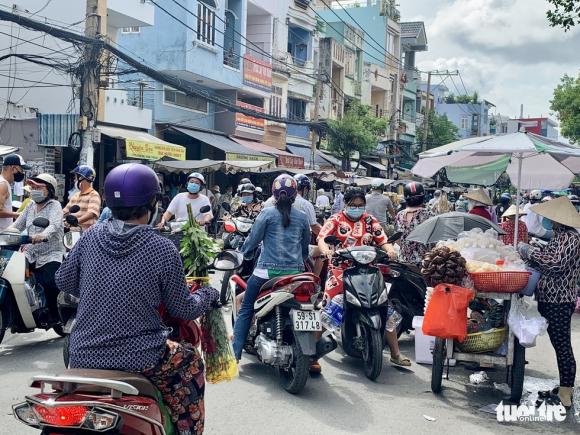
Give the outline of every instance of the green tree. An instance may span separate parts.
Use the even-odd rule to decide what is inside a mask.
[[[566,32],[580,22],[580,0],[547,0],[554,7],[547,11],[547,16],[550,26],[555,27],[562,27]]]
[[[429,149],[441,146],[457,140],[458,127],[453,124],[447,117],[447,115],[440,115],[434,112],[430,112],[429,119],[429,129],[427,137],[427,144],[426,149]],[[424,124],[417,128],[417,136],[419,145],[419,149],[423,149],[424,137]]]
[[[554,89],[554,96],[551,102],[551,109],[557,113],[557,117],[560,122],[561,135],[569,139],[571,143],[580,143],[580,72],[577,78],[566,75],[562,76],[561,83]]]
[[[456,100],[455,95],[451,93],[445,98],[445,102],[448,104],[452,104],[456,103]]]
[[[472,103],[472,99],[473,97],[469,95],[459,95],[455,97],[456,103],[461,104],[465,104]]]
[[[328,141],[330,151],[338,158],[342,160],[342,169],[346,171],[351,171],[350,159],[352,154],[357,151],[362,155],[367,154],[375,149],[380,138],[384,136],[387,126],[387,121],[383,118],[378,118],[372,115],[369,106],[360,105],[359,103],[353,103],[340,120],[328,120]]]

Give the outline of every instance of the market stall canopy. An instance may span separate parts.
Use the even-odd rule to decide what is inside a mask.
[[[192,160],[186,160],[184,161],[156,161],[155,166],[158,170],[171,173],[187,173],[195,171],[205,172],[222,171],[227,173],[250,172],[264,172],[268,169],[276,166],[272,161],[258,161],[244,160],[240,161]]]
[[[256,141],[241,138],[233,136],[232,139],[245,147],[262,153],[271,155],[278,158],[278,165],[280,166],[299,169],[304,167],[304,158],[283,150],[278,149]]]
[[[126,153],[127,158],[132,158],[155,161],[163,157],[169,157],[178,160],[185,160],[186,148],[180,145],[170,143],[144,132],[106,126],[97,126],[102,134],[115,139],[125,139]]]
[[[304,160],[304,164],[307,168],[310,166],[311,156],[311,148],[304,146],[292,144],[287,144],[287,149],[293,154],[297,156],[301,156]],[[337,160],[332,157],[327,155],[319,150],[317,150],[315,156],[314,162],[316,166],[321,167],[336,167],[340,168],[340,163],[336,165]],[[333,160],[335,161],[333,164]]]
[[[367,160],[362,160],[362,163],[371,166],[380,171],[388,171],[388,168],[384,165],[379,162]]]
[[[342,184],[350,185],[354,183],[359,187],[366,187],[371,186],[374,180],[380,180],[387,186],[393,183],[394,180],[384,178],[368,177],[357,177],[353,178],[337,178],[336,181]]]
[[[19,149],[16,147],[5,145],[0,145],[0,156],[3,156],[14,153]]]
[[[224,135],[198,130],[174,126],[170,126],[171,129],[202,142],[212,147],[219,149],[225,153],[225,159],[237,161],[243,160],[260,161],[274,161],[274,158],[261,152],[248,148]]]

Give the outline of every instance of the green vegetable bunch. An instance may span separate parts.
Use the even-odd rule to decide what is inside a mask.
[[[187,204],[188,218],[188,222],[181,228],[184,234],[180,246],[180,253],[182,257],[185,270],[187,276],[192,276],[199,277],[207,275],[207,268],[212,262],[221,249],[220,245],[215,241],[209,237],[205,230],[198,224],[192,213],[191,205]]]

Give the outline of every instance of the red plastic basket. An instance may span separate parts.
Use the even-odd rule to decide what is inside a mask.
[[[470,276],[474,283],[476,290],[483,292],[494,292],[515,293],[520,291],[526,287],[531,274],[528,272],[504,271],[506,272],[483,272],[471,273]]]

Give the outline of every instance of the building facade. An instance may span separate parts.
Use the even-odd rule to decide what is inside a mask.
[[[537,118],[523,118],[509,119],[507,122],[507,133],[514,133],[523,130],[554,140],[558,140],[559,136],[558,129],[557,131],[558,123],[549,118],[545,117],[539,117]]]

